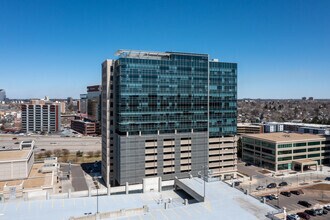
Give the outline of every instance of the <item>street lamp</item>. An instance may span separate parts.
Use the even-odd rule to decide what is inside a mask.
[[[280,201],[279,191],[280,187],[278,185],[277,190],[277,198],[278,196],[277,201],[277,205],[279,208],[279,199]]]
[[[299,175],[297,173],[297,185],[299,185]]]
[[[202,165],[203,173],[204,187],[203,192],[204,190],[203,194],[204,192],[204,200],[205,202],[206,188],[206,169],[209,167],[206,165]]]
[[[98,199],[99,195],[98,191],[99,187],[99,182],[98,182],[96,187],[97,191],[97,209],[96,214],[100,213],[99,212],[99,197]],[[94,180],[98,180],[102,179],[102,176],[94,176],[94,178],[93,176]]]

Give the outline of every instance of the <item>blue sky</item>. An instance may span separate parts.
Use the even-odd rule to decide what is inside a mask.
[[[304,96],[313,96],[317,98],[330,98],[330,1],[298,0],[223,1],[181,0],[100,1],[68,0],[61,1],[41,0],[0,0],[0,88],[6,89],[8,98],[24,98],[49,96],[53,98],[79,97],[80,93],[86,93],[86,86],[101,83],[101,62],[108,58],[114,58],[114,52],[118,49],[135,49],[157,51],[177,51],[207,53],[213,58],[225,61],[238,63],[238,98],[300,98]]]

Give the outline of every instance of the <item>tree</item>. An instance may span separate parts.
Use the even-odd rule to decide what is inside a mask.
[[[69,150],[67,149],[62,149],[62,155],[67,157],[69,154]]]
[[[52,151],[51,150],[47,150],[45,153],[46,158],[47,157],[50,157],[52,155]]]
[[[81,151],[77,151],[76,154],[77,157],[82,157],[83,156],[83,152]]]
[[[93,157],[94,156],[94,152],[92,151],[88,151],[87,154],[89,158]]]
[[[61,155],[61,150],[59,149],[54,149],[53,151],[53,155],[56,157],[60,157]]]
[[[41,153],[36,154],[36,159],[42,159],[44,157],[44,153],[40,152]]]
[[[99,150],[95,151],[94,156],[96,157],[100,157],[101,153],[101,152],[102,151]]]

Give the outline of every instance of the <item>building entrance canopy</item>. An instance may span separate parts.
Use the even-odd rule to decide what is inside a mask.
[[[292,161],[293,167],[295,167],[299,166],[301,170],[301,172],[303,172],[303,168],[306,166],[315,166],[317,171],[318,162],[310,159],[303,159],[301,160],[296,160]]]

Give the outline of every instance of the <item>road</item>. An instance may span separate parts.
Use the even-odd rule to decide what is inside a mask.
[[[86,152],[91,151],[101,150],[101,137],[91,137],[87,136],[79,137],[62,137],[59,135],[51,135],[47,136],[39,135],[28,136],[6,135],[0,135],[0,146],[14,146],[18,147],[19,145],[14,143],[26,140],[35,140],[35,147],[36,151],[40,151],[42,149],[46,150],[63,149],[67,149],[71,151],[78,151],[78,150]],[[13,138],[18,138],[14,141]]]

